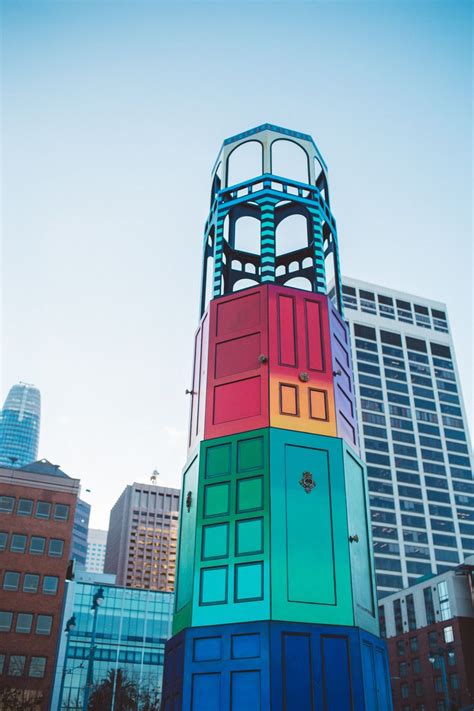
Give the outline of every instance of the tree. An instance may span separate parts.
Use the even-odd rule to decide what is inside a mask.
[[[139,700],[139,692],[138,685],[133,680],[129,679],[125,670],[119,668],[116,670],[112,669],[108,672],[107,677],[93,687],[88,706],[88,711],[103,711],[107,710],[116,711],[136,711]],[[112,707],[112,699],[113,701],[113,710]]]

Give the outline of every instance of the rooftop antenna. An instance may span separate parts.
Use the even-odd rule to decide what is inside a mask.
[[[150,477],[151,483],[156,486],[157,480],[158,475],[159,477],[159,473],[157,469],[153,470],[152,474]]]

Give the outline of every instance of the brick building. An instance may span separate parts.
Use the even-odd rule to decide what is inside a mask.
[[[116,574],[117,585],[170,592],[174,590],[179,509],[180,490],[161,486],[135,483],[126,487],[111,510],[104,567],[104,572]]]
[[[470,556],[461,566],[442,574],[425,578],[408,588],[383,598],[379,607],[382,634],[387,637],[394,707],[394,711],[457,711],[474,708],[474,556]]]
[[[54,678],[58,638],[61,633],[61,615],[79,481],[68,476],[57,467],[44,459],[19,469],[0,468],[0,584],[1,588],[0,617],[0,708],[22,708],[34,711],[47,711]]]

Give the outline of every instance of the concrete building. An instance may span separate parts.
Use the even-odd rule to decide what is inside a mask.
[[[170,592],[174,590],[180,491],[176,489],[146,484],[135,483],[126,487],[111,511],[104,568],[104,572],[116,574],[118,585]]]
[[[107,531],[96,529],[89,529],[87,543],[86,571],[93,573],[103,573],[104,569],[107,539]]]
[[[32,711],[47,711],[54,678],[58,637],[61,632],[62,605],[79,481],[68,476],[57,466],[44,460],[22,469],[0,468],[0,577],[1,591],[0,616],[0,694],[14,694],[18,704],[22,703]],[[35,700],[37,704],[32,708],[28,704]]]
[[[452,709],[473,708],[474,702],[474,556],[470,556],[462,565],[439,575],[420,579],[415,585],[384,598],[379,607],[382,633],[386,636],[389,651],[394,707],[395,711],[447,711]]]
[[[343,295],[346,320],[350,323],[355,377],[361,453],[367,464],[378,593],[380,597],[412,584],[421,576],[446,571],[474,552],[474,485],[472,475],[472,461],[466,417],[446,308],[444,304],[349,278],[343,278]]]
[[[85,569],[86,563],[87,550],[88,530],[91,507],[88,503],[78,498],[76,509],[73,528],[73,534],[70,557],[75,561],[76,569]]]
[[[120,674],[134,685],[134,708],[148,708],[147,699],[159,703],[162,682],[164,646],[171,633],[173,598],[171,593],[124,588],[114,584],[114,576],[79,571],[74,580],[66,582],[63,616],[61,627],[63,631],[59,646],[58,659],[51,709],[58,711],[82,709],[88,664],[91,651],[91,636],[94,622],[91,607],[94,595],[100,590],[104,600],[97,611],[96,631],[93,653],[91,694],[90,700],[94,701],[94,688],[107,678],[112,679]],[[116,706],[112,705],[113,684],[104,690],[104,695],[94,707],[103,709],[122,708],[117,688],[115,698]],[[69,633],[64,632],[70,620],[74,620],[74,626],[69,625]]]

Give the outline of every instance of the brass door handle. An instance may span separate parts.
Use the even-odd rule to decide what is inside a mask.
[[[309,380],[309,376],[307,372],[300,372],[299,375],[299,380],[302,382],[308,382]]]
[[[359,542],[359,538],[358,534],[354,534],[349,536],[349,542],[354,542],[358,543]]]
[[[268,357],[266,355],[262,354],[261,353],[258,357],[258,361],[263,364],[264,362],[265,364],[268,360]]]
[[[315,488],[316,484],[313,479],[311,472],[310,471],[303,472],[301,480],[299,482],[304,489],[307,494],[311,493],[311,491]]]

